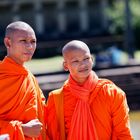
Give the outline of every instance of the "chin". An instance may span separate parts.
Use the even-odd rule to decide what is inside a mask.
[[[85,79],[86,80],[88,78],[89,74],[85,75],[81,75],[80,74],[79,79]]]
[[[82,77],[88,77],[90,73],[90,71],[85,71],[80,74]]]
[[[28,58],[24,59],[24,62],[27,62],[31,60],[31,58]]]

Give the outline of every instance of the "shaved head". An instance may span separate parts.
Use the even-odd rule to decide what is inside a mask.
[[[12,34],[17,31],[22,30],[29,30],[34,32],[34,31],[30,25],[22,21],[15,21],[17,22],[13,22],[6,27],[5,37],[11,37]]]
[[[62,52],[64,59],[66,55],[66,54],[71,51],[78,50],[85,50],[90,53],[90,51],[88,47],[84,42],[78,40],[74,40],[69,42],[63,47]]]

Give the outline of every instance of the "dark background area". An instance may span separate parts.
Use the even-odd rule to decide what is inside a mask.
[[[128,53],[132,59],[134,56],[134,51],[139,49],[140,43],[139,39],[140,33],[140,18],[137,13],[139,12],[133,9],[140,9],[140,4],[139,0],[12,0],[1,0],[0,3],[0,59],[2,59],[6,53],[5,48],[3,44],[3,40],[5,29],[8,24],[13,21],[20,20],[24,21],[30,24],[34,29],[36,33],[38,41],[38,47],[34,56],[34,58],[38,58],[51,57],[57,55],[61,55],[61,48],[66,41],[74,39],[84,40],[90,47],[92,52],[97,53],[106,49],[115,44],[118,48]]]

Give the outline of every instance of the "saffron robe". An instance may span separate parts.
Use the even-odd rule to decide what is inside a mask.
[[[44,140],[46,139],[45,134],[45,126],[43,129],[39,138],[31,138],[24,136],[21,125],[22,123],[26,123],[32,120],[33,119],[39,119],[44,125],[44,109],[45,99],[43,94],[40,88],[39,87],[37,82],[35,78],[31,73],[31,72],[24,67],[14,62],[11,58],[7,57],[5,57],[3,61],[0,62],[0,135],[3,134],[9,134],[10,138],[10,140]]]
[[[126,97],[124,92],[112,82],[106,79],[97,79],[97,82],[94,89],[91,92],[89,99],[90,108],[95,126],[97,137],[98,135],[98,140],[133,140],[130,130],[129,117],[128,112],[129,114],[129,109],[127,103]],[[49,97],[47,103],[46,113],[47,129],[47,135],[49,136],[50,140],[68,140],[71,127],[74,127],[72,123],[73,114],[75,110],[77,102],[78,102],[78,98],[71,93],[71,91],[68,82],[69,84],[69,78],[64,84],[62,88],[54,91],[50,92]],[[82,140],[82,138],[77,138],[77,140]],[[76,133],[78,133],[78,130],[76,130]],[[80,127],[79,129],[79,134],[80,132]]]

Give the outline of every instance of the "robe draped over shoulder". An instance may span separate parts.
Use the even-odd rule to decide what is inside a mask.
[[[10,140],[36,140],[33,138],[25,137],[22,131],[21,125],[22,123],[26,123],[33,119],[37,119],[38,118],[44,125],[44,107],[45,99],[42,92],[41,91],[35,78],[26,68],[20,65],[15,63],[13,60],[8,57],[5,57],[3,61],[0,62],[0,134],[6,134],[6,133],[10,135]],[[45,128],[43,128],[42,133],[39,138],[35,138],[38,139],[42,140],[44,139],[45,140]]]
[[[133,140],[130,130],[129,117],[128,112],[129,114],[129,109],[127,103],[126,97],[124,92],[112,82],[106,79],[98,79],[95,88],[93,88],[90,94],[88,102],[90,107],[90,110],[95,127],[97,136],[99,140]],[[79,99],[78,97],[73,95],[72,91],[69,86],[68,81],[66,81],[62,88],[58,90],[52,91],[49,95],[49,97],[47,103],[47,131],[48,135],[50,138],[50,140],[69,140],[69,136],[71,129],[73,125],[72,121],[76,106]],[[81,133],[81,130],[76,130],[77,132]],[[59,130],[64,130],[64,132],[63,132]],[[79,136],[78,138],[77,136],[77,140],[79,140]],[[56,103],[57,101],[57,105],[56,107]],[[82,138],[80,138],[80,140],[82,140]],[[60,129],[63,128],[65,129]]]

